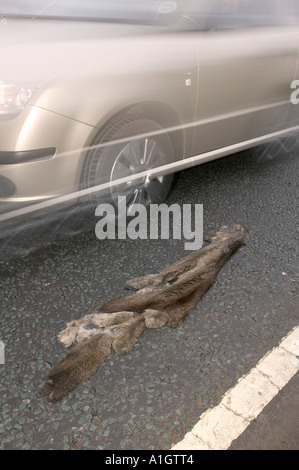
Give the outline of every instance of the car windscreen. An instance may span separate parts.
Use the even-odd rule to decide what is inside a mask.
[[[270,26],[278,24],[298,24],[299,14],[299,0],[182,0],[172,1],[150,0],[11,0],[1,0],[0,7],[0,15],[4,18],[12,16],[18,17],[67,19],[101,21],[147,24],[158,24],[177,25],[179,29],[205,30],[243,28],[258,26]]]
[[[3,16],[12,16],[36,18],[54,18],[73,19],[110,21],[155,22],[158,18],[161,19],[165,18],[179,9],[179,2],[171,1],[145,0],[44,0],[2,0],[0,7],[0,14]]]

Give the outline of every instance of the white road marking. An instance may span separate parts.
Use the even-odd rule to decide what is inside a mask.
[[[198,422],[189,433],[185,435],[184,439],[172,447],[172,450],[227,450],[235,439],[242,434],[252,420],[260,414],[264,408],[279,392],[299,370],[299,326],[296,326],[287,336],[283,338],[279,346],[268,352],[249,373],[239,379],[236,385],[225,393],[219,405],[202,414]]]

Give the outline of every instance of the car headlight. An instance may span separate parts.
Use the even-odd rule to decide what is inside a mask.
[[[24,107],[27,102],[31,97],[35,90],[36,89],[24,87],[20,87],[16,85],[12,85],[4,84],[0,82],[0,115],[8,115],[15,114],[21,111]]]

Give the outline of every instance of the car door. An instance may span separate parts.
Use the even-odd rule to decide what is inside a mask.
[[[196,130],[194,144],[194,154],[197,154],[252,140],[264,135],[274,133],[290,126],[294,117],[290,105],[290,86],[295,76],[298,53],[298,30],[283,19],[279,11],[279,3],[275,0],[242,1],[228,0],[221,2],[211,2],[209,10],[206,14],[201,11],[196,19],[199,26],[198,43],[199,89],[196,116]]]

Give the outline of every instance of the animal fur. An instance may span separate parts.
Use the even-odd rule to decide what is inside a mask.
[[[211,243],[156,273],[130,280],[126,284],[136,290],[134,294],[109,301],[101,306],[97,311],[80,319],[68,323],[66,327],[58,336],[59,340],[66,348],[78,342],[64,359],[50,371],[43,391],[50,401],[57,401],[95,373],[100,365],[109,357],[113,350],[118,354],[124,354],[131,351],[140,335],[148,328],[159,328],[165,325],[176,328],[196,305],[213,283],[220,269],[233,253],[245,244],[246,230],[242,225],[234,225],[230,227],[224,227],[209,234],[205,239]]]

